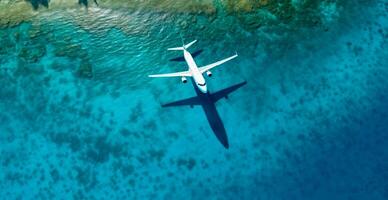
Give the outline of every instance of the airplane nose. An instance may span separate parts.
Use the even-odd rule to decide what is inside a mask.
[[[203,93],[207,93],[207,87],[206,86],[202,86],[201,89]]]

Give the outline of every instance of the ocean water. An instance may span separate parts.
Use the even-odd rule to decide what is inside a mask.
[[[56,9],[38,8],[31,19],[14,25],[0,26],[0,199],[388,199],[388,78],[388,51],[387,47],[388,27],[388,2],[384,0],[360,1],[339,1],[317,1],[316,10],[301,10],[290,18],[280,19],[263,9],[242,13],[229,12],[220,6],[215,13],[174,12],[148,9],[133,10],[100,8]],[[201,106],[161,107],[167,103],[196,96],[192,84],[182,84],[180,79],[150,79],[146,75],[186,70],[186,63],[172,60],[182,55],[178,52],[166,52],[167,48],[181,45],[180,35],[188,42],[197,38],[197,43],[190,48],[190,52],[199,52],[195,59],[200,66],[219,60],[238,52],[239,57],[213,70],[213,77],[206,77],[209,89],[213,93],[244,81],[248,83],[214,104],[228,136],[229,148],[225,149],[217,139]],[[295,8],[302,7],[302,1],[292,1]]]

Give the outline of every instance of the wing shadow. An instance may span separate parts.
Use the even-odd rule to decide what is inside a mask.
[[[173,58],[168,61],[180,62],[184,62],[185,60],[186,59],[182,56],[174,58]],[[196,51],[192,53],[191,54],[193,58],[194,58],[199,55],[203,52],[203,49],[201,49]]]
[[[201,105],[211,128],[217,138],[223,146],[227,149],[229,148],[229,144],[227,135],[225,127],[219,114],[216,108],[215,103],[219,100],[223,98],[228,98],[228,95],[243,86],[247,83],[246,81],[233,85],[229,87],[213,93],[208,93],[204,94],[197,88],[193,80],[192,81],[193,85],[196,92],[197,96],[168,103],[161,106],[164,107],[188,106],[192,107],[196,105]]]

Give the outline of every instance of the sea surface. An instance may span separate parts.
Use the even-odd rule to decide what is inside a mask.
[[[310,1],[312,8],[305,6],[303,1],[293,0],[289,6],[293,13],[277,15],[265,7],[234,11],[229,10],[218,1],[214,1],[215,12],[183,12],[159,9],[139,9],[102,8],[90,2],[88,7],[64,8],[53,9],[46,5],[30,6],[34,15],[17,23],[0,25],[0,199],[364,199],[388,200],[388,2],[384,0],[342,0]],[[165,51],[170,47],[181,46],[181,35],[185,43],[198,40],[189,50],[197,53],[195,59],[199,67],[238,53],[237,58],[212,70],[213,77],[206,77],[209,91],[213,93],[245,81],[245,85],[215,103],[230,144],[228,150],[218,141],[201,106],[161,107],[167,103],[196,96],[193,84],[182,84],[180,78],[154,79],[148,78],[149,74],[183,71],[187,69],[186,63],[174,58],[182,56],[181,52]],[[278,10],[284,14],[290,10]]]

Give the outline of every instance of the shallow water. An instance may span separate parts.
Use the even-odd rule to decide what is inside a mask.
[[[376,1],[366,2],[325,1],[313,12],[321,20],[313,23],[301,13],[287,23],[281,19],[274,20],[261,9],[254,13],[230,13],[222,10],[210,15],[202,13],[177,13],[147,10],[130,11],[92,7],[87,10],[71,9],[40,11],[29,21],[0,29],[0,109],[0,168],[0,197],[7,199],[50,199],[54,198],[97,199],[180,199],[184,198],[197,199],[387,199],[388,162],[387,147],[388,101],[387,36],[388,32],[387,1]],[[246,85],[215,104],[228,134],[230,149],[225,149],[215,137],[201,108],[197,106],[162,108],[162,104],[194,96],[195,92],[191,84],[181,84],[180,79],[149,79],[148,74],[171,72],[186,69],[185,63],[169,61],[180,56],[179,52],[166,52],[167,48],[180,45],[180,33],[186,42],[199,39],[190,52],[203,51],[196,58],[198,65],[205,65],[238,52],[238,58],[213,70],[213,76],[207,79],[209,90],[214,92],[246,80]],[[263,25],[249,23],[248,15],[254,15],[253,20],[268,17]]]

